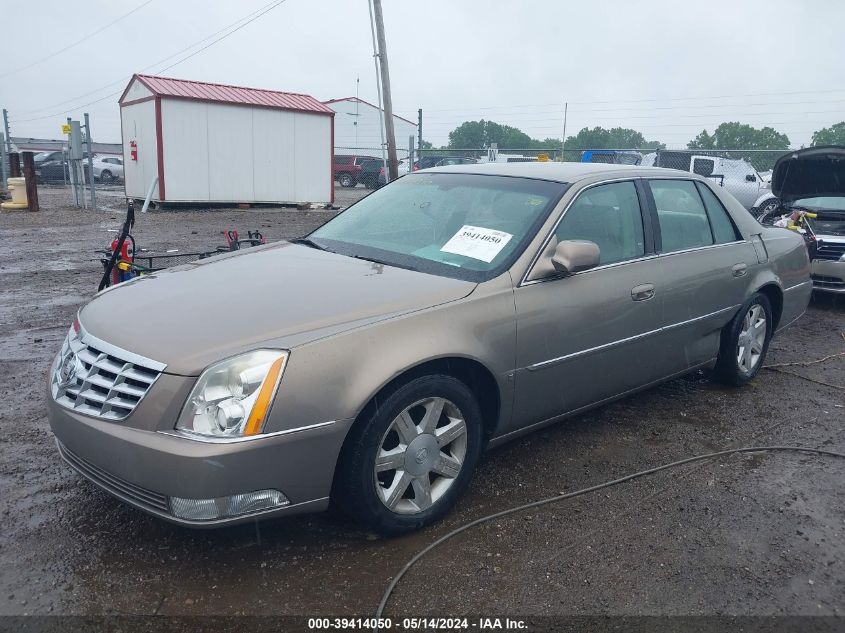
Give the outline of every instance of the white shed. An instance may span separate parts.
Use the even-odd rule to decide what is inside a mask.
[[[379,107],[357,97],[347,97],[322,102],[336,112],[334,146],[336,154],[367,154],[380,157],[382,144],[380,130]],[[417,136],[417,123],[394,114],[394,127],[397,150],[401,158],[407,156],[410,136]]]
[[[264,203],[331,203],[335,199],[332,174],[334,110],[307,95],[135,74],[119,100],[121,116],[126,195],[130,198],[144,198],[154,177],[159,177],[152,199],[157,202]]]

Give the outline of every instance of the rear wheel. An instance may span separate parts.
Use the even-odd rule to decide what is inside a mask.
[[[109,184],[113,181],[113,177],[112,173],[108,170],[103,170],[100,175],[100,181],[104,184]]]
[[[719,355],[716,367],[717,374],[723,382],[736,386],[744,385],[756,376],[764,362],[772,332],[773,325],[771,305],[767,297],[761,293],[756,293],[745,303],[734,318],[723,330]]]
[[[355,183],[351,175],[347,173],[342,173],[338,175],[338,180],[339,184],[343,187],[353,187]]]
[[[416,530],[441,518],[454,504],[468,485],[480,454],[482,442],[481,412],[473,394],[462,382],[446,375],[430,375],[414,379],[391,393],[351,431],[340,460],[332,500],[355,519],[377,532],[387,535],[395,535]]]

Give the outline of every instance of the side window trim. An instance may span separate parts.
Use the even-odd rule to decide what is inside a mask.
[[[657,243],[655,229],[656,224],[650,207],[649,194],[642,178],[636,178],[634,181],[640,208],[640,215],[643,226],[644,240],[644,256],[656,254],[657,250]]]
[[[693,180],[691,180],[696,191],[705,213],[710,231],[713,246],[714,245],[719,244],[718,243],[713,225],[713,221],[707,208],[707,205],[701,192],[700,183]]]
[[[703,183],[695,181],[695,184],[702,202],[711,227],[711,233],[713,234],[714,244],[717,244],[715,230],[713,227],[713,221],[707,204],[700,188],[708,186]],[[742,239],[737,236],[742,235],[738,230],[733,218],[716,195],[711,192],[711,194],[724,213],[733,230],[734,236],[734,241],[739,241]]]
[[[650,184],[652,178],[641,178],[640,181],[640,186],[645,197],[649,219],[651,225],[654,244],[654,252],[658,254],[662,252],[662,234],[657,213],[656,203],[654,199]]]

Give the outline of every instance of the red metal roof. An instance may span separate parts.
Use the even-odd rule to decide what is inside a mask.
[[[202,82],[139,74],[135,74],[127,86],[127,90],[136,79],[150,90],[155,96],[178,98],[211,102],[256,106],[333,115],[334,111],[310,95]],[[126,93],[126,89],[120,99],[121,104]]]

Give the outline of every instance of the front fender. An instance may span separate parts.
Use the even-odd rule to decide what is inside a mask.
[[[508,376],[515,366],[516,326],[512,282],[506,273],[496,279],[481,284],[465,298],[367,325],[293,348],[268,423],[270,430],[282,430],[326,421],[355,418],[369,401],[387,384],[403,373],[427,361],[448,357],[466,358],[479,362],[491,373],[498,384],[502,403],[500,416],[510,414],[511,386]]]
[[[758,197],[754,203],[752,208],[758,208],[767,202],[771,200],[777,200],[776,196],[770,191],[767,192]]]

